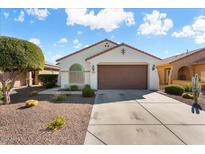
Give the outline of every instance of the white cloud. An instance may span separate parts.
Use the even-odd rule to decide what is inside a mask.
[[[49,55],[48,58],[49,56],[48,60],[50,63],[55,64],[56,64],[56,60],[62,57],[64,57],[60,54],[55,54],[52,56]],[[46,59],[47,59],[47,58],[46,57]]]
[[[167,50],[163,52],[165,52],[165,54],[169,54],[169,51]]]
[[[181,31],[177,32],[175,32],[171,35],[174,37],[179,38],[187,38],[185,37],[193,38],[197,44],[205,43],[205,16],[200,16],[196,18],[195,18],[192,24],[193,25],[187,25],[183,27]]]
[[[80,35],[84,32],[81,31],[77,31],[77,34]]]
[[[172,33],[173,38],[174,37],[178,37],[176,38],[181,37],[185,37],[194,36],[195,35],[193,30],[191,26],[187,25],[188,26],[184,26],[182,29],[182,31],[178,32],[176,32]]]
[[[52,45],[55,47],[58,45],[55,43]]]
[[[113,35],[109,37],[112,39],[114,39],[116,37]]]
[[[88,11],[88,9],[65,9],[65,11],[68,17],[67,16],[67,20],[66,24],[69,25],[76,25],[74,24],[82,25],[88,27],[93,30],[94,29],[103,29],[107,32],[110,32],[120,27],[120,24],[124,23],[129,26],[135,24],[134,18],[134,14],[131,12],[127,12],[123,10],[125,9],[102,9],[97,13],[96,13],[93,11]]]
[[[37,38],[31,38],[29,41],[39,46],[41,44],[39,39]]]
[[[25,15],[24,11],[21,10],[19,16],[16,18],[13,19],[18,22],[23,22],[24,20],[24,15]]]
[[[171,19],[167,18],[167,14],[165,13],[160,13],[159,11],[155,10],[153,10],[152,14],[145,14],[145,15],[144,19],[143,17],[144,23],[139,26],[138,30],[138,34],[145,35],[166,35],[169,30],[173,27],[173,21]]]
[[[78,49],[82,47],[82,44],[78,41],[80,40],[77,39],[73,40],[74,48]]]
[[[48,9],[42,9],[34,8],[32,9],[26,9],[27,14],[33,16],[34,16],[39,20],[45,20],[49,14],[49,13]]]
[[[30,24],[33,24],[35,22],[32,20],[30,20]]]
[[[9,13],[8,12],[4,12],[3,14],[6,19],[9,17]]]
[[[65,38],[61,38],[58,42],[58,44],[65,44],[69,41]]]

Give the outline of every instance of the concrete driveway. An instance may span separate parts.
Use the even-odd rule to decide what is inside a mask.
[[[199,115],[191,113],[191,106],[185,104],[178,101],[155,92],[139,90],[122,90],[124,91],[116,90],[99,90],[97,93],[90,120],[85,140],[85,144],[155,144],[205,144],[205,113],[203,110]]]

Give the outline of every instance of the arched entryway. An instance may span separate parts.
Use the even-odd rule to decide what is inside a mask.
[[[181,67],[178,71],[178,80],[191,80],[191,75],[189,67],[185,66]]]

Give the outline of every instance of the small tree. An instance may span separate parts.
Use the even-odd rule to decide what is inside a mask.
[[[41,70],[44,68],[45,60],[44,62],[44,57],[41,49],[36,45],[28,41],[10,37],[2,36],[0,36],[0,81],[2,84],[2,89],[4,97],[4,104],[9,104],[10,102],[10,94],[14,86],[15,81],[17,76],[24,72],[30,71]]]

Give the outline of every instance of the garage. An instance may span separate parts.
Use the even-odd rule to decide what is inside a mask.
[[[147,65],[98,65],[98,89],[147,89]]]

